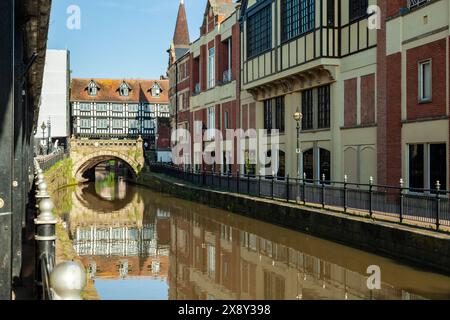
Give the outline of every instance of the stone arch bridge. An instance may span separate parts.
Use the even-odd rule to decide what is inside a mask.
[[[144,166],[145,163],[143,145],[143,140],[140,138],[136,140],[89,140],[77,139],[72,137],[70,141],[70,154],[72,161],[72,175],[77,181],[81,182],[85,181],[84,174],[98,165],[103,162],[111,160],[118,160],[125,164],[128,167],[134,178],[136,178]]]

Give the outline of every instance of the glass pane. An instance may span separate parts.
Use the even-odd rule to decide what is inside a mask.
[[[447,159],[446,144],[431,144],[430,147],[430,188],[435,190],[436,186],[436,182],[439,181],[441,186],[441,190],[446,190],[447,188],[446,182],[447,172],[447,164],[446,157]]]
[[[320,149],[320,178],[322,181],[322,176],[325,175],[325,180],[330,182],[331,178],[331,152],[325,149]]]
[[[424,187],[424,145],[419,144],[417,145],[410,145],[409,148],[409,184],[412,189],[418,188],[423,189]]]
[[[306,179],[313,180],[314,178],[314,160],[313,149],[309,149],[303,153],[303,170],[306,175]]]

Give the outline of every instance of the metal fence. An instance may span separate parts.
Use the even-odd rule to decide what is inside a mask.
[[[186,171],[180,168],[164,164],[151,164],[151,171],[161,173],[190,182],[199,186],[211,188],[218,190],[287,202],[341,211],[345,213],[401,222],[407,221],[416,222],[421,225],[427,226],[431,225],[438,229],[442,226],[450,226],[450,219],[449,190],[439,190],[439,185],[434,189],[412,189],[403,187],[402,181],[398,186],[390,186],[376,185],[371,182],[364,184],[321,180],[301,179],[286,177],[270,177],[254,175],[229,174],[219,174],[211,172],[200,172]]]
[[[59,153],[57,154],[53,154],[45,156],[36,157],[36,159],[39,164],[41,169],[45,172],[58,162],[66,158],[68,154],[63,153]]]

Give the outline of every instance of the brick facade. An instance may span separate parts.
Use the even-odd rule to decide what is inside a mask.
[[[357,79],[353,78],[345,81],[344,84],[344,95],[345,99],[344,106],[344,126],[355,126],[357,123]]]
[[[443,39],[418,47],[411,49],[407,51],[407,120],[414,120],[424,118],[429,118],[442,116],[446,116],[446,69],[441,66],[446,66],[446,56],[447,48],[446,39]],[[430,59],[432,64],[432,101],[425,103],[419,102],[419,62]]]
[[[370,74],[365,76],[361,77],[361,97],[363,97],[361,100],[361,125],[375,124],[375,74]]]

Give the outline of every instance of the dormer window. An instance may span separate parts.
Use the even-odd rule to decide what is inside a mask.
[[[87,88],[88,94],[91,96],[96,96],[98,91],[98,87],[96,83],[92,80],[89,84]]]
[[[158,86],[160,85],[156,83],[152,86],[151,91],[152,98],[153,97],[159,97],[162,91],[160,86]]]
[[[125,97],[129,96],[129,93],[131,89],[126,82],[123,82],[119,88],[120,97],[121,96],[125,96]]]

